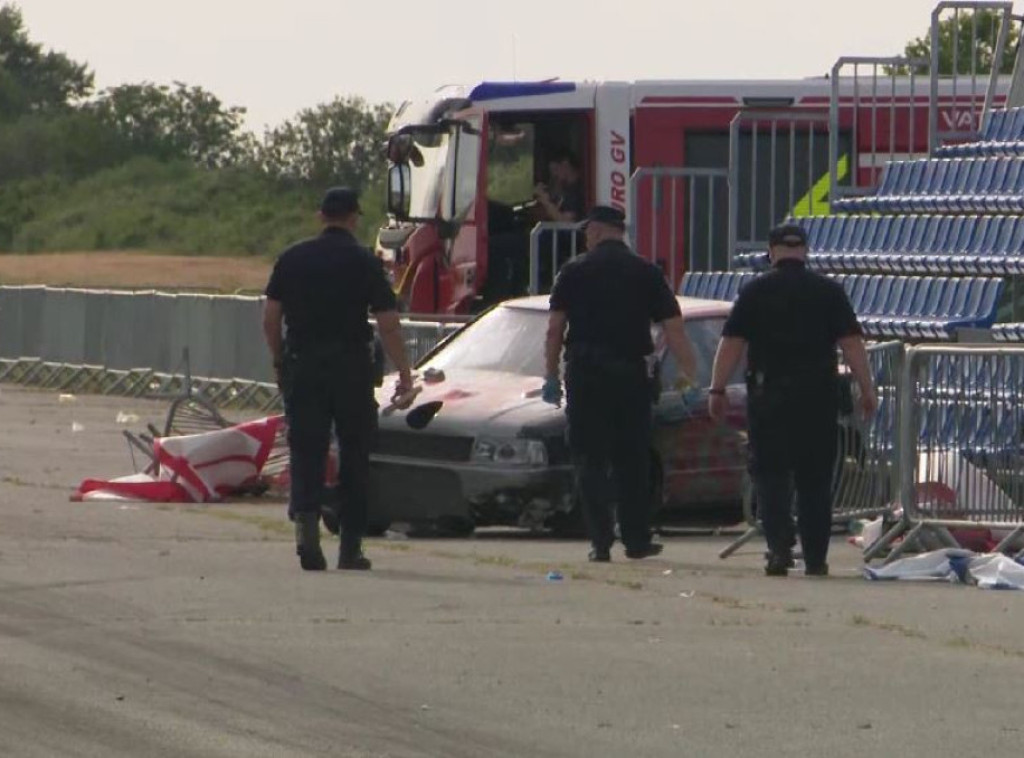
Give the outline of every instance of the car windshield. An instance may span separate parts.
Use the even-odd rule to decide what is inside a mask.
[[[545,372],[544,357],[544,338],[547,320],[547,311],[501,306],[490,311],[461,332],[424,366],[440,369],[487,370],[542,378]]]
[[[548,316],[547,311],[509,306],[499,306],[483,316],[456,336],[421,367],[439,369],[486,370],[542,378],[545,372],[544,357],[544,340]],[[708,386],[717,343],[724,323],[724,317],[705,317],[686,321],[686,329],[694,345],[697,356],[699,380],[702,386]],[[663,364],[663,378],[674,377],[676,369],[671,355],[667,355]]]

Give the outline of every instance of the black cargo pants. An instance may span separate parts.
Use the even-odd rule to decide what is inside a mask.
[[[758,511],[770,551],[777,555],[790,555],[793,542],[792,512],[794,489],[796,495],[797,523],[805,564],[818,567],[826,562],[831,534],[832,508],[832,485],[837,448],[838,424],[838,401],[834,383],[826,381],[815,385],[802,384],[780,388],[763,389],[748,383],[748,418],[751,454],[751,465],[756,491]]]
[[[613,504],[617,504],[617,515],[622,541],[627,549],[640,549],[650,544],[652,415],[649,379],[642,359],[624,370],[609,371],[607,366],[569,358],[566,371],[567,411],[570,447],[575,468],[576,482],[590,539],[595,548],[610,548],[614,540]]]
[[[369,459],[377,428],[377,408],[373,392],[374,377],[370,351],[365,348],[314,347],[287,354],[282,368],[281,383],[287,421],[290,456],[290,489],[289,518],[298,513],[320,513],[321,503],[325,501],[325,478],[332,426],[339,446],[338,476],[341,499],[340,522],[342,539],[359,540],[366,532],[368,515]]]

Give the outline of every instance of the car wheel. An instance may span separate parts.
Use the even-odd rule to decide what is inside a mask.
[[[664,504],[664,471],[660,459],[657,454],[652,453],[650,478],[651,486],[650,519],[652,526],[658,523]]]

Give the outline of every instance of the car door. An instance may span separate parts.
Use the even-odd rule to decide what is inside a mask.
[[[746,393],[742,366],[731,379],[727,391],[729,409],[724,424],[710,419],[707,401],[714,356],[725,318],[721,316],[687,319],[686,328],[697,355],[699,389],[684,397],[675,387],[678,371],[674,359],[659,340],[661,391],[654,410],[654,443],[663,473],[663,501],[665,509],[683,509],[721,505],[731,507],[740,504],[747,466],[746,437]]]

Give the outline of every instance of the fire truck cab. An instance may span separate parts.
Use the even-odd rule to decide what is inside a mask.
[[[525,266],[531,229],[543,219],[533,198],[536,184],[548,181],[549,157],[568,152],[578,160],[580,191],[585,205],[610,204],[625,211],[634,241],[678,283],[689,264],[685,241],[698,233],[715,237],[702,268],[729,268],[731,253],[724,230],[732,203],[742,214],[769,195],[776,217],[799,213],[796,207],[817,195],[821,212],[826,214],[828,170],[813,172],[808,167],[829,165],[828,124],[793,127],[787,139],[745,131],[741,145],[745,159],[765,164],[764,178],[730,188],[725,180],[702,191],[661,196],[656,188],[631,198],[631,178],[639,168],[691,168],[721,174],[730,167],[730,126],[739,113],[765,111],[780,116],[827,115],[834,95],[831,81],[826,77],[793,81],[485,82],[472,87],[444,87],[425,99],[404,102],[389,125],[388,222],[379,232],[376,251],[388,270],[405,309],[411,313],[472,314],[504,297],[525,293],[525,280],[513,281],[514,292],[494,284],[509,271],[494,271],[492,249],[497,238],[514,248]],[[869,185],[884,162],[879,156],[927,154],[928,100],[916,98],[901,80],[893,79],[891,86],[874,94],[876,103],[904,102],[901,109],[884,111],[849,108],[841,114],[837,148],[855,183]],[[917,118],[922,129],[895,129],[895,121]],[[774,176],[789,165],[791,182],[785,189]],[[776,218],[752,223],[767,228]]]

